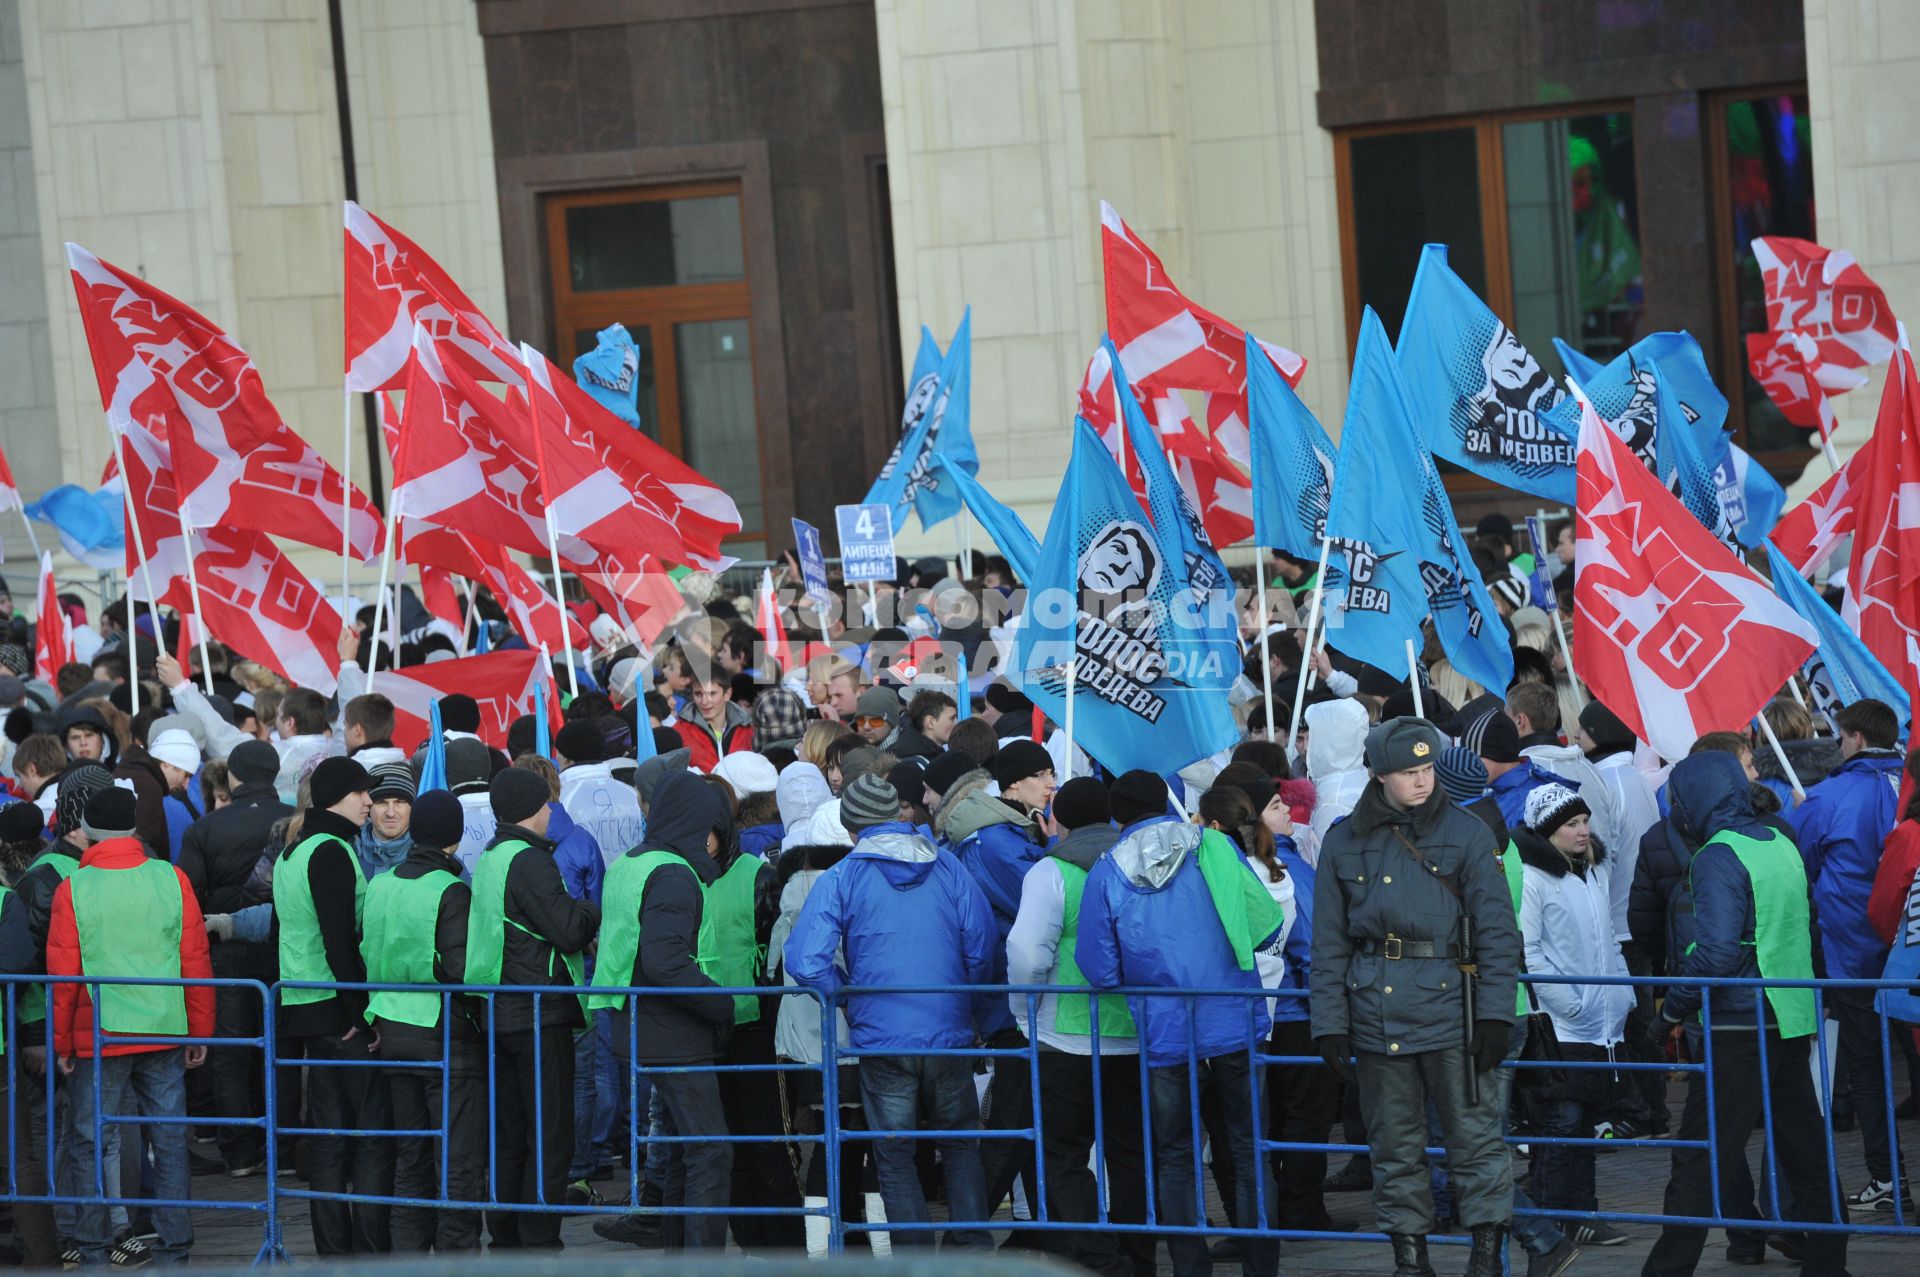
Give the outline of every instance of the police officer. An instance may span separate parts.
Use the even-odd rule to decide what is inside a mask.
[[[1382,722],[1368,734],[1364,752],[1370,778],[1352,814],[1329,831],[1317,873],[1311,980],[1313,1037],[1329,1068],[1358,1086],[1371,1155],[1377,1219],[1393,1243],[1396,1277],[1433,1277],[1425,1247],[1434,1222],[1425,1150],[1429,1097],[1440,1111],[1458,1216],[1473,1235],[1467,1277],[1494,1277],[1501,1272],[1512,1199],[1511,1167],[1501,1133],[1505,1091],[1491,1074],[1510,1044],[1522,942],[1493,838],[1484,822],[1454,806],[1437,786],[1434,767],[1445,741],[1425,719],[1402,717]],[[1465,1000],[1463,964],[1479,964],[1473,1002]],[[1472,951],[1465,949],[1462,919],[1471,919]],[[1357,1055],[1357,1079],[1349,1071],[1348,1056]]]

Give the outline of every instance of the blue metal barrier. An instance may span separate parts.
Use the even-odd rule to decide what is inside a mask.
[[[286,1200],[457,1211],[505,1211],[530,1215],[601,1215],[826,1217],[831,1251],[841,1251],[849,1236],[882,1232],[902,1237],[992,1229],[1049,1233],[1099,1232],[1156,1238],[1225,1236],[1248,1239],[1382,1240],[1381,1232],[1333,1232],[1274,1227],[1270,1159],[1274,1154],[1365,1152],[1365,1145],[1274,1138],[1270,1130],[1263,1070],[1273,1066],[1321,1066],[1320,1056],[1276,1054],[1255,1036],[1257,999],[1305,999],[1304,990],[1243,988],[1103,990],[1136,1000],[1175,998],[1186,1004],[1188,1033],[1183,1124],[1159,1144],[1191,1163],[1199,1221],[1190,1224],[1165,1221],[1156,1166],[1154,1074],[1166,1072],[1135,1052],[1140,1085],[1142,1219],[1115,1221],[1109,1212],[1115,1171],[1110,1165],[1103,1068],[1091,1067],[1093,1167],[1095,1218],[1056,1218],[1047,1182],[1041,1038],[1036,1031],[1042,997],[1097,992],[1082,986],[924,986],[849,987],[827,996],[796,985],[693,990],[645,988],[594,991],[626,998],[629,1011],[638,1000],[703,995],[751,995],[769,999],[810,998],[820,1019],[822,1060],[814,1064],[786,1060],[698,1065],[646,1065],[637,1018],[629,1014],[626,1023],[629,1172],[627,1203],[582,1205],[548,1199],[544,1141],[538,1137],[546,1125],[540,1045],[544,1035],[568,1030],[540,1024],[544,999],[580,996],[581,990],[566,986],[473,985],[439,986],[214,979],[210,980],[1,976],[8,1060],[6,1181],[0,1200],[23,1205],[189,1208],[260,1212],[263,1219],[259,1261],[286,1259],[279,1208]],[[32,995],[45,999],[49,1053],[54,1027],[54,986],[78,984],[96,992],[103,985],[157,985],[247,990],[261,998],[263,1030],[258,1037],[167,1037],[108,1035],[111,1044],[181,1046],[261,1052],[266,1112],[254,1118],[104,1112],[101,1068],[92,1069],[91,1176],[78,1181],[70,1164],[61,1183],[58,1069],[50,1058],[34,1094],[45,1128],[41,1153],[50,1191],[23,1192],[19,998]],[[1729,1213],[1720,1191],[1721,1154],[1719,1143],[1715,1051],[1736,1039],[1757,1041],[1762,1079],[1781,1040],[1767,1037],[1768,999],[1757,996],[1758,1025],[1714,1027],[1714,992],[1733,989],[1811,988],[1823,1024],[1826,993],[1836,989],[1870,990],[1904,987],[1888,981],[1828,980],[1689,979],[1688,986],[1705,989],[1701,1042],[1705,1049],[1699,1061],[1508,1061],[1508,1067],[1684,1075],[1704,1092],[1705,1137],[1599,1139],[1588,1136],[1507,1135],[1507,1143],[1547,1147],[1668,1150],[1706,1154],[1711,1213],[1675,1216],[1600,1210],[1591,1214],[1536,1207],[1518,1214],[1569,1222],[1588,1219],[1669,1226],[1902,1236],[1920,1235],[1905,1204],[1894,1105],[1892,1024],[1880,1014],[1880,1055],[1895,1182],[1892,1223],[1841,1221],[1845,1214],[1831,1124],[1824,1120],[1827,1203],[1834,1220],[1784,1220],[1771,1091],[1761,1086],[1764,1167],[1769,1190],[1760,1221]],[[885,1140],[958,1140],[984,1149],[1007,1143],[1031,1146],[1030,1220],[1000,1217],[1000,1201],[988,1201],[981,1219],[909,1220],[864,1221],[847,1218],[841,1207],[844,1151],[853,1146],[874,1150]],[[1022,1072],[1031,1098],[1024,1124],[985,1130],[977,1123],[939,1129],[850,1128],[842,1119],[841,1067],[883,1057],[963,1060]],[[189,1126],[258,1128],[263,1134],[266,1164],[261,1198],[229,1201],[139,1198],[125,1186],[109,1194],[108,1135],[118,1127]],[[442,997],[438,1060],[283,1057],[273,1014],[285,990],[435,991]],[[803,1185],[796,1183],[792,1206],[641,1206],[646,1149],[718,1144],[735,1147],[770,1144],[811,1147],[824,1162],[826,1206],[806,1206]],[[1246,1010],[1244,1042],[1228,1055],[1245,1059],[1251,1127],[1252,1217],[1231,1225],[1206,1223],[1202,1067],[1193,1012],[1200,999],[1240,999]],[[786,1128],[773,1133],[650,1132],[642,1097],[655,1077],[743,1075],[816,1076],[819,1080],[824,1130],[806,1135]],[[861,996],[950,996],[956,993],[1005,995],[1024,1004],[1025,1045],[878,1050],[839,1045],[837,1016]],[[280,1122],[279,1072],[283,1068],[432,1072],[440,1081],[440,1122],[426,1127],[334,1127]],[[426,1196],[285,1186],[278,1181],[282,1137],[433,1141],[437,1149],[438,1195]],[[521,1202],[500,1183],[499,1086],[496,1000],[502,995],[532,999],[534,1201]],[[456,1044],[455,1016],[462,1007],[475,1008],[487,1088],[482,1192],[463,1196],[453,1192],[453,1098],[457,1045],[475,1045],[463,1034]],[[1525,976],[1529,983],[1664,987],[1676,983],[1672,977],[1600,977],[1573,979]],[[1093,998],[1089,1059],[1113,1059],[1120,1053],[1102,1051],[1099,998]],[[1816,1032],[1812,1048],[1821,1078],[1828,1076],[1826,1039]],[[1445,1149],[1429,1148],[1428,1157],[1444,1158]],[[1340,1117],[1325,1114],[1328,1127]]]

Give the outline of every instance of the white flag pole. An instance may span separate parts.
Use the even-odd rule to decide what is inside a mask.
[[[579,693],[569,626],[571,619],[567,611],[564,596],[562,568],[557,548],[557,534],[551,508],[547,507],[546,516],[546,527],[549,545],[554,587],[555,602],[560,616],[562,639],[566,649],[569,698],[577,698]]]
[[[396,503],[390,493],[387,513],[385,538],[377,589],[374,620],[369,632],[370,636],[366,689],[368,695],[373,692],[387,598],[387,586],[392,563],[397,531]],[[352,624],[351,618],[346,618],[346,624]]]
[[[1066,740],[1064,756],[1064,774],[1059,779],[1062,784],[1072,779],[1074,751],[1074,698],[1076,683],[1077,659],[1077,624],[1067,665],[1064,720],[1063,728]]]
[[[184,501],[180,512],[192,617],[197,624],[198,635],[197,644],[200,656],[205,692],[210,697],[214,694],[207,645],[207,634],[197,581],[193,526],[189,508]],[[188,622],[183,616],[179,622],[185,626]]]
[[[1808,708],[1808,704],[1800,688],[1797,676],[1790,675],[1787,681],[1787,687],[1794,701],[1803,709]]]
[[[23,503],[18,508],[24,529],[36,561],[41,557],[43,553],[30,519],[27,514]]]
[[[1266,738],[1271,743],[1275,738],[1269,618],[1268,583],[1264,571],[1264,549],[1257,544],[1253,547],[1255,563],[1254,583],[1258,596],[1259,641],[1261,649]]]
[[[1292,710],[1290,730],[1285,748],[1291,751],[1298,736],[1308,684],[1308,677],[1313,665],[1312,660],[1316,629],[1320,626],[1324,588],[1324,582],[1330,551],[1330,539],[1323,535],[1305,641],[1302,651],[1302,667]]]
[[[560,633],[566,657],[570,698],[577,698],[579,693],[564,595],[562,570],[557,547],[557,530],[552,507],[552,499],[544,469],[545,447],[538,411],[534,369],[536,361],[545,357],[524,342],[520,347],[521,360],[526,374],[526,397],[535,451],[553,577],[555,602],[560,615]]]
[[[350,528],[351,508],[351,462],[353,450],[352,427],[353,391],[343,383],[343,449],[340,473],[343,487],[341,504],[342,526],[342,611],[348,607],[352,553]]]
[[[1417,717],[1424,718],[1424,699],[1422,693],[1416,652],[1413,640],[1409,638],[1404,640],[1405,651],[1407,659],[1412,693]]]
[[[148,599],[150,619],[157,651],[163,642],[164,632],[160,623],[156,594],[153,587],[149,561],[134,503],[131,478],[126,464],[124,433],[109,420],[109,428],[113,439],[123,487],[128,528],[134,539],[137,559]],[[132,716],[139,713],[139,681],[137,633],[130,580],[127,594],[128,656],[130,709]],[[186,530],[183,525],[183,544],[186,538]]]
[[[1797,801],[1804,801],[1806,793],[1798,776],[1788,759],[1771,725],[1763,714],[1755,715],[1755,721],[1761,729],[1774,755],[1790,784],[1792,792]]]
[[[465,589],[467,604],[462,626],[459,654],[464,657],[471,652],[471,637],[476,616],[475,593],[472,581],[462,576],[462,583]]]

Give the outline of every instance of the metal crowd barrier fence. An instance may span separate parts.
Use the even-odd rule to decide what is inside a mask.
[[[482,985],[438,986],[212,979],[0,975],[6,1046],[6,1177],[0,1202],[60,1207],[185,1208],[259,1213],[264,1223],[256,1262],[287,1259],[279,1210],[288,1201],[335,1201],[359,1205],[560,1215],[753,1216],[826,1217],[831,1252],[840,1253],[850,1235],[884,1232],[904,1238],[998,1230],[1072,1234],[1092,1231],[1166,1239],[1180,1236],[1379,1241],[1384,1233],[1278,1228],[1273,1218],[1272,1154],[1366,1152],[1365,1144],[1277,1139],[1269,1135],[1263,1070],[1277,1066],[1324,1067],[1318,1055],[1275,1054],[1257,1037],[1255,1007],[1260,1000],[1305,1000],[1301,990],[1225,988],[1104,990],[1135,999],[1179,1000],[1185,1004],[1188,1041],[1185,1065],[1149,1066],[1145,1054],[1135,1052],[1140,1084],[1143,1219],[1117,1221],[1110,1212],[1114,1171],[1110,1164],[1103,1068],[1090,1067],[1093,1123],[1091,1164],[1097,1208],[1094,1219],[1055,1218],[1047,1183],[1041,1058],[1048,1049],[1035,1031],[1041,999],[1052,994],[1096,992],[1084,986],[929,986],[846,987],[827,995],[795,985],[699,989],[636,988],[595,990],[633,1000],[705,995],[809,998],[821,1020],[821,1059],[817,1064],[784,1060],[686,1065],[644,1063],[638,1020],[625,1011],[628,1170],[626,1203],[586,1205],[546,1200],[545,1140],[533,1140],[535,1199],[529,1203],[500,1192],[498,1000],[502,995],[532,999],[533,1128],[545,1130],[542,1037],[571,1029],[540,1023],[545,999],[581,996],[581,989],[564,986]],[[104,1112],[104,1069],[86,1068],[81,1084],[91,1086],[91,1166],[74,1165],[62,1128],[74,1101],[59,1085],[67,1070],[52,1054],[56,985],[85,985],[96,1004],[100,986],[182,986],[243,990],[260,995],[262,1032],[257,1036],[152,1036],[109,1034],[108,1044],[261,1051],[265,1111],[256,1117],[173,1114]],[[1794,1233],[1839,1232],[1859,1235],[1920,1236],[1902,1179],[1894,1079],[1894,1032],[1913,1029],[1877,1012],[1886,1129],[1894,1178],[1892,1224],[1847,1219],[1831,1120],[1824,1120],[1828,1220],[1784,1219],[1771,1090],[1761,1086],[1763,1160],[1768,1196],[1759,1218],[1730,1214],[1721,1197],[1721,1156],[1746,1152],[1718,1147],[1716,1090],[1727,1083],[1715,1066],[1715,1052],[1734,1040],[1756,1040],[1761,1076],[1781,1039],[1769,1036],[1768,998],[1755,996],[1756,1026],[1714,1025],[1714,995],[1728,990],[1813,989],[1818,1024],[1825,1024],[1826,994],[1839,989],[1872,991],[1907,987],[1893,981],[1721,979],[1688,980],[1704,992],[1699,1060],[1506,1061],[1506,1068],[1680,1074],[1704,1090],[1706,1138],[1610,1138],[1505,1134],[1509,1146],[1702,1151],[1708,1157],[1712,1213],[1684,1216],[1612,1211],[1579,1212],[1535,1206],[1516,1208],[1515,1214],[1571,1223],[1584,1220]],[[841,1211],[844,1153],[851,1144],[871,1145],[894,1139],[1030,1144],[1029,1219],[1008,1218],[999,1201],[986,1202],[986,1218],[913,1221],[847,1219]],[[1010,1127],[888,1128],[848,1126],[842,1116],[841,1067],[881,1058],[952,1058],[1022,1071],[1031,1098],[1022,1116]],[[433,991],[441,997],[439,1060],[284,1057],[273,1013],[284,990]],[[825,1161],[825,1206],[808,1206],[802,1193],[791,1206],[641,1206],[649,1150],[704,1144],[739,1146],[770,1143],[811,1148]],[[140,1127],[257,1128],[263,1133],[265,1161],[262,1196],[252,1201],[140,1196],[123,1184],[110,1193],[109,1134]],[[1252,1131],[1255,1219],[1233,1223],[1207,1223],[1201,1069],[1193,1012],[1200,1001],[1238,998],[1247,1010],[1244,1039],[1225,1056],[1246,1061]],[[642,1092],[657,1076],[733,1075],[818,1076],[824,1129],[816,1133],[657,1133],[648,1129]],[[875,1050],[840,1045],[835,1026],[849,1004],[863,997],[950,997],[957,994],[1018,998],[1026,1031],[1024,1045]],[[429,1127],[329,1127],[281,1122],[279,1080],[281,1069],[431,1072],[440,1080],[440,1123]],[[279,1181],[282,1137],[359,1139],[428,1139],[437,1145],[438,1194],[429,1197],[283,1186]],[[485,1193],[464,1198],[454,1193],[448,1148],[454,1140],[452,1104],[457,1045],[481,1050],[486,1078]],[[1196,1223],[1166,1221],[1155,1163],[1162,1150],[1180,1150],[1192,1169]],[[1184,1130],[1155,1134],[1154,1077],[1170,1070],[1184,1070]],[[33,1052],[21,1035],[20,1005],[26,997],[41,998],[48,1035],[43,1067],[22,1061]],[[1671,977],[1521,977],[1526,983],[1669,988],[1678,982]],[[28,1192],[22,1184],[24,1115],[49,1192]],[[1098,998],[1091,1002],[1090,1055],[1112,1060],[1119,1052],[1104,1052]],[[1821,1079],[1833,1077],[1825,1034],[1816,1030],[1811,1051]],[[474,1011],[456,1034],[456,1006]],[[1429,1146],[1427,1156],[1444,1162],[1446,1149]],[[1323,1125],[1330,1130],[1341,1115],[1327,1112]],[[1435,1241],[1458,1243],[1467,1239],[1452,1235]]]

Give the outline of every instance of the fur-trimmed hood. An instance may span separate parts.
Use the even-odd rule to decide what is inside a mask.
[[[1524,865],[1538,869],[1554,878],[1564,877],[1571,869],[1568,859],[1544,837],[1533,830],[1522,827],[1511,831],[1511,837]],[[1592,864],[1596,866],[1606,861],[1610,855],[1602,842],[1596,836],[1592,841]]]

